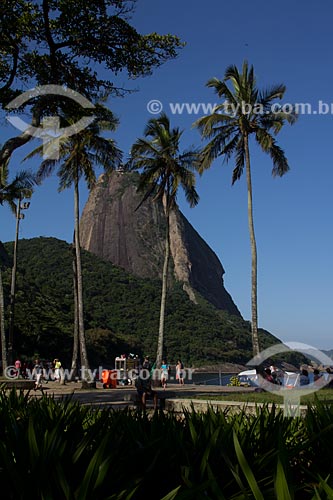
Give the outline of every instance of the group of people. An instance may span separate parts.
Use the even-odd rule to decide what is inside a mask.
[[[168,379],[170,378],[171,367],[167,363],[165,359],[162,360],[161,369],[161,384],[164,390],[166,388]],[[184,365],[180,359],[177,361],[176,368],[176,380],[177,380],[179,384],[183,385],[185,382],[184,383],[185,374],[185,370]]]
[[[58,382],[60,382],[61,378],[61,368],[62,364],[58,358],[55,358],[52,363],[46,361],[47,368],[45,368],[43,363],[36,357],[34,367],[32,373],[35,380],[35,390],[42,388],[42,382],[43,376],[46,384],[48,382],[51,371],[52,376],[51,380]],[[48,370],[46,377],[45,376],[45,371]]]
[[[326,372],[321,372],[316,368],[312,370],[310,374],[308,369],[302,368],[299,373],[298,384],[300,386],[304,386],[308,385],[313,382],[315,385],[322,386],[333,387],[333,374],[330,368],[326,368]],[[284,381],[284,373],[280,370],[273,366],[265,369],[262,375],[265,381],[275,384],[279,385],[283,385]]]
[[[34,362],[27,362],[29,361],[22,362],[19,358],[14,362],[15,372],[15,377],[18,378],[31,379],[35,380],[35,385],[34,390],[41,389],[42,385],[42,379],[46,383],[50,380],[60,382],[61,378],[61,363],[59,359],[55,358],[53,362],[49,361],[42,361],[38,358],[35,358]]]
[[[264,370],[263,377],[267,382],[279,385],[282,385],[283,381],[283,372],[282,372],[272,365]]]
[[[318,386],[322,386],[333,387],[333,375],[331,370],[328,366],[328,368],[326,368],[325,372],[320,372],[317,368],[313,369],[313,383]],[[303,368],[301,371],[300,376],[300,385],[302,386],[310,384],[310,379],[308,370]]]

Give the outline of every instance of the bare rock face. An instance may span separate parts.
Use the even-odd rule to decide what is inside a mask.
[[[108,178],[102,175],[91,192],[81,218],[80,227],[81,246],[85,249],[137,276],[161,279],[165,245],[165,217],[162,203],[154,202],[149,198],[136,210],[142,199],[143,194],[137,192],[138,173],[115,172]],[[192,301],[196,302],[198,293],[218,308],[240,316],[239,312],[231,297],[223,286],[223,278],[224,270],[218,258],[178,209],[172,212],[170,219],[170,243],[173,266],[172,272],[177,280],[183,283],[183,287]]]

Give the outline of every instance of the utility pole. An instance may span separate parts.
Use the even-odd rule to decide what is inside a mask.
[[[20,197],[17,204],[16,211],[16,231],[14,244],[13,259],[13,263],[11,280],[10,303],[9,325],[8,348],[8,362],[9,366],[13,365],[14,361],[13,356],[14,334],[14,318],[15,296],[16,277],[17,265],[17,252],[18,246],[19,226],[20,220],[24,219],[24,214],[21,213],[21,211],[29,208],[31,202],[25,202],[21,203],[21,197]]]

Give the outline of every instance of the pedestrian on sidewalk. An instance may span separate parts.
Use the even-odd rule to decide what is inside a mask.
[[[168,377],[169,375],[169,366],[165,360],[165,359],[162,360],[161,369],[161,384],[164,390],[166,389]]]
[[[180,385],[184,385],[184,371],[185,373],[184,365],[180,359],[177,361],[176,370],[176,381],[177,379]]]
[[[33,375],[35,379],[35,385],[34,390],[41,389],[42,391],[42,385],[41,381],[43,373],[43,366],[39,359],[37,359],[36,358],[35,363],[33,370]]]
[[[60,370],[62,365],[59,359],[57,358],[55,358],[54,361],[54,377],[55,381],[56,381],[60,382],[60,378],[61,378],[60,374]]]

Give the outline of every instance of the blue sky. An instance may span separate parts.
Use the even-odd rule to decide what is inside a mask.
[[[231,64],[241,65],[245,58],[254,65],[259,88],[282,82],[288,87],[283,103],[310,103],[318,112],[318,102],[333,104],[333,68],[327,56],[333,45],[332,17],[333,5],[327,0],[318,4],[305,0],[300,5],[284,0],[277,4],[263,0],[243,1],[236,4],[219,0],[208,0],[204,2],[139,0],[132,22],[140,32],[174,33],[187,43],[176,60],[168,62],[147,78],[129,82],[124,74],[117,76],[117,83],[139,91],[120,99],[111,99],[108,104],[120,119],[120,126],[114,136],[126,156],[133,142],[142,135],[145,124],[153,115],[148,112],[147,105],[151,100],[159,100],[174,125],[184,130],[182,147],[202,145],[199,133],[191,127],[193,122],[203,115],[185,112],[172,115],[169,103],[216,103],[216,96],[204,85],[210,77],[222,78],[226,67]],[[258,249],[258,300],[259,326],[267,329],[284,341],[304,342],[320,349],[333,348],[333,269],[332,265],[333,245],[332,219],[333,209],[333,163],[331,149],[333,131],[332,114],[302,115],[294,126],[288,126],[278,135],[278,142],[285,151],[291,167],[290,173],[280,179],[272,179],[270,158],[251,143],[255,227]],[[232,187],[231,182],[232,163],[224,164],[219,160],[198,180],[197,187],[201,198],[198,206],[192,210],[179,198],[180,208],[191,223],[217,254],[225,269],[224,283],[245,319],[250,319],[251,262],[247,220],[247,200],[245,176]],[[71,242],[73,230],[73,191],[57,194],[57,179],[54,175],[35,191],[29,211],[21,226],[20,237],[53,236]],[[14,240],[15,219],[3,208],[1,235],[3,241]],[[9,124],[4,132],[7,137],[15,135],[15,129]],[[20,167],[21,152],[13,161],[13,171]],[[81,202],[83,206],[89,194],[82,185]]]

